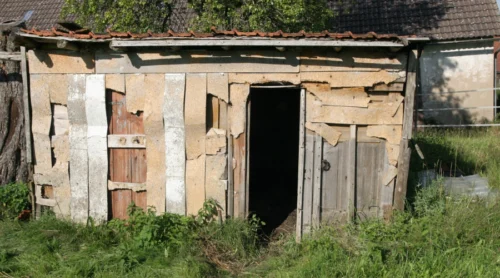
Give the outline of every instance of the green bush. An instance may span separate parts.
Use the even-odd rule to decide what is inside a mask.
[[[16,217],[24,210],[30,208],[30,191],[27,185],[23,183],[11,183],[6,185],[0,186],[0,219],[11,219]]]

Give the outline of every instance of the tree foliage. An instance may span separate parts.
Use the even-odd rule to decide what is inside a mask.
[[[196,12],[197,16],[192,23],[192,29],[200,31],[207,31],[213,26],[225,30],[231,29],[235,28],[242,31],[260,30],[261,31],[271,31],[282,30],[286,32],[296,32],[301,30],[312,31],[322,31],[328,28],[328,24],[333,16],[333,12],[328,6],[328,0],[188,0],[191,7]]]
[[[65,0],[65,4],[62,11],[61,18],[74,18],[76,22],[84,26],[88,27],[95,32],[101,32],[109,28],[116,31],[125,31],[144,32],[148,30],[155,32],[163,32],[168,30],[168,21],[172,12],[173,0]]]

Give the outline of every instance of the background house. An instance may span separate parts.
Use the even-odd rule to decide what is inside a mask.
[[[411,1],[407,0],[395,1],[342,1],[342,5],[336,2],[332,5],[337,14],[331,28],[338,31],[393,33],[401,35],[415,34],[429,37],[430,41],[422,47],[420,59],[419,91],[417,98],[418,113],[420,122],[451,124],[474,123],[493,120],[495,116],[495,107],[493,37],[500,34],[500,19],[498,6],[495,0],[479,0],[463,1],[453,0],[435,1],[421,0]]]
[[[65,1],[63,0],[2,0],[0,7],[0,23],[8,21],[17,21],[22,19],[27,13],[31,11],[26,22],[26,28],[35,28],[43,30],[52,28],[57,25],[61,11]]]

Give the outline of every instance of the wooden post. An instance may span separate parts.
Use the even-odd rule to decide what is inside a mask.
[[[300,242],[302,237],[302,209],[303,195],[304,173],[304,169],[305,147],[305,110],[306,104],[305,89],[302,89],[300,93],[300,113],[299,136],[299,145],[298,178],[297,204],[297,208],[296,212],[297,216],[296,231],[296,242]]]
[[[398,171],[394,196],[394,208],[400,210],[404,210],[407,187],[409,168],[410,164],[411,150],[408,145],[409,141],[412,137],[414,104],[414,100],[416,88],[416,80],[418,60],[418,53],[416,49],[409,52],[406,84],[405,91],[404,110],[403,129],[402,138],[400,144],[400,153],[398,159]]]
[[[317,134],[315,136],[314,154],[313,183],[313,192],[312,215],[312,224],[314,228],[318,228],[320,224],[321,190],[322,165],[323,143],[323,139],[321,135]]]
[[[26,48],[23,46],[21,46],[21,66],[23,86],[23,91],[24,113],[24,117],[25,121],[24,125],[25,129],[26,151],[26,161],[30,166],[32,162],[32,152],[31,129],[31,121],[29,109],[30,108],[29,95],[29,90],[28,73],[26,55]]]
[[[356,160],[357,126],[355,125],[350,125],[350,135],[348,157],[349,155],[348,164],[348,173],[347,178],[348,180],[347,185],[348,209],[348,219],[353,220],[355,216],[356,208]]]

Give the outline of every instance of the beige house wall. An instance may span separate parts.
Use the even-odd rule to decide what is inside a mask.
[[[422,111],[418,113],[421,121],[442,124],[452,124],[475,123],[490,121],[494,118],[494,108],[480,109],[472,107],[494,106],[494,67],[493,42],[475,42],[426,45],[423,50],[420,60],[420,96],[416,96],[419,108],[428,109],[453,108],[472,108],[435,111]]]

